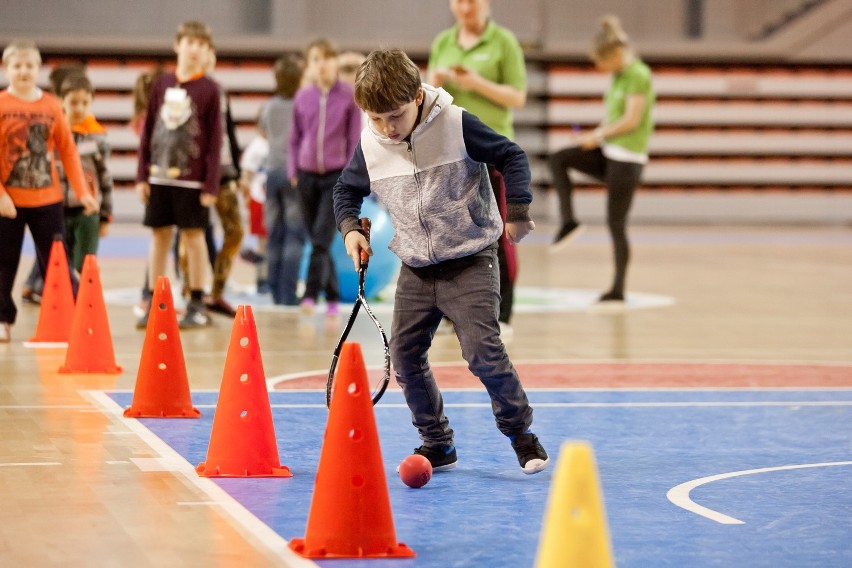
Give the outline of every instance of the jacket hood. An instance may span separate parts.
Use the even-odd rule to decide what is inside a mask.
[[[437,88],[424,83],[421,86],[424,92],[423,109],[422,116],[425,116],[412,132],[412,136],[415,136],[446,108],[453,102],[453,96],[442,88]],[[400,144],[405,142],[402,140],[396,141],[392,140],[379,132],[373,126],[372,121],[368,121],[368,126],[369,130],[376,138],[380,142],[384,144]]]

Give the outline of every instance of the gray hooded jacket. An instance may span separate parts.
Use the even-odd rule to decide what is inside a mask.
[[[492,164],[503,174],[507,192],[507,221],[529,221],[528,208],[531,201],[529,164],[525,154],[519,146],[487,127],[473,115],[452,104],[452,97],[446,91],[423,84],[425,94],[420,122],[407,140],[399,142],[384,137],[369,125],[364,129],[352,160],[340,177],[334,189],[334,207],[337,225],[343,236],[352,230],[358,230],[358,219],[363,198],[372,193],[389,212],[395,232],[389,247],[408,266],[421,267],[474,254],[495,243],[503,232],[503,224],[490,183],[486,164]]]

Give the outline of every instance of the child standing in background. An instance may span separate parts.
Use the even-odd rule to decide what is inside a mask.
[[[269,152],[269,143],[262,128],[258,127],[258,133],[246,147],[243,152],[240,160],[241,176],[239,183],[240,190],[246,203],[248,214],[249,233],[257,238],[256,250],[246,247],[240,251],[240,258],[255,265],[256,283],[256,293],[263,294],[269,292],[267,261],[266,254],[268,235],[264,220],[266,195],[267,163]]]
[[[83,205],[69,186],[68,178],[63,168],[60,172],[65,194],[65,205],[66,243],[71,255],[72,264],[78,272],[82,271],[85,255],[98,253],[99,238],[106,237],[112,217],[112,178],[108,166],[111,150],[106,135],[106,130],[91,113],[94,91],[92,84],[86,76],[79,74],[70,74],[63,81],[60,93],[65,114],[72,131],[86,180],[99,203],[99,213],[88,215],[84,213]]]
[[[297,190],[292,186],[288,177],[287,146],[293,119],[293,98],[299,87],[302,76],[302,64],[295,55],[287,54],[277,60],[274,67],[276,88],[273,97],[265,104],[260,121],[260,130],[265,133],[268,144],[266,195],[264,206],[264,220],[268,232],[267,259],[269,284],[273,302],[279,305],[298,305],[297,287],[300,267],[306,239],[303,215]]]
[[[361,112],[355,103],[353,88],[338,79],[337,49],[330,41],[321,39],[309,44],[306,51],[307,65],[314,73],[314,83],[299,90],[294,99],[292,127],[290,133],[287,166],[291,184],[299,190],[305,223],[312,245],[312,249],[304,295],[301,304],[304,313],[313,313],[319,295],[324,291],[327,304],[327,315],[339,315],[339,282],[330,252],[331,243],[335,235],[335,223],[332,199],[332,190],[341,172],[352,156],[359,139],[361,128]]]
[[[0,342],[10,342],[10,330],[16,319],[17,309],[12,297],[12,289],[19,264],[26,227],[31,231],[41,271],[45,273],[54,236],[64,234],[63,197],[54,157],[56,151],[85,215],[97,213],[99,205],[86,182],[73,137],[58,100],[37,87],[36,82],[41,61],[40,53],[34,42],[17,39],[3,50],[3,70],[9,82],[9,88],[0,94],[0,144],[4,149],[0,154],[0,268]]]
[[[152,229],[148,284],[152,289],[158,276],[164,275],[175,227],[182,231],[182,240],[187,249],[190,298],[185,316],[179,322],[181,329],[209,326],[212,322],[203,300],[207,253],[204,233],[209,223],[209,209],[217,200],[220,182],[220,153],[222,142],[221,98],[218,85],[204,73],[212,45],[212,35],[208,25],[197,21],[189,21],[179,25],[174,44],[177,60],[176,72],[163,75],[153,87],[140,142],[136,192],[146,206],[144,224]],[[140,329],[147,326],[149,310],[136,324]]]
[[[62,164],[56,164],[65,196],[64,220],[65,224],[65,241],[70,257],[70,265],[79,273],[86,255],[97,254],[100,239],[107,235],[112,216],[112,178],[108,166],[111,149],[107,139],[106,130],[90,112],[95,92],[92,84],[79,68],[62,74],[62,81],[56,92],[60,97],[65,115],[72,132],[87,183],[101,206],[98,214],[87,215],[83,213],[83,207],[70,185]],[[22,291],[22,299],[39,304],[44,284],[44,276],[36,260]]]

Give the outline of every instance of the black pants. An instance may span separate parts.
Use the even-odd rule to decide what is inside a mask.
[[[333,207],[333,189],[342,171],[336,171],[324,174],[318,174],[300,171],[298,175],[298,190],[301,197],[302,212],[312,247],[305,287],[304,298],[317,299],[321,292],[325,293],[326,302],[338,302],[340,297],[338,278],[330,250],[332,242],[337,233]]]
[[[569,147],[553,154],[549,161],[552,178],[560,200],[560,211],[563,223],[575,221],[572,198],[573,194],[573,185],[567,170],[572,169],[582,172],[603,182],[607,191],[607,222],[613,245],[615,269],[613,284],[610,291],[620,294],[624,294],[627,267],[630,259],[630,250],[627,234],[627,219],[635,191],[639,183],[644,165],[636,163],[615,161],[605,157],[600,148],[585,150],[578,147]]]
[[[46,274],[49,257],[55,235],[62,239],[64,232],[64,204],[60,202],[55,204],[29,208],[23,207],[17,208],[17,218],[0,217],[0,323],[15,324],[17,309],[12,297],[13,286],[19,265],[26,227],[29,227],[35,246],[38,264],[42,274]]]

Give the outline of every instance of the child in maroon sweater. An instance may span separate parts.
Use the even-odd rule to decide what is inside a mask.
[[[186,313],[179,323],[182,328],[195,328],[211,325],[211,320],[203,301],[203,288],[206,276],[207,250],[204,234],[209,222],[209,207],[217,202],[220,179],[220,152],[222,141],[221,99],[218,85],[205,74],[205,66],[209,60],[212,43],[211,30],[202,22],[190,21],[179,26],[174,46],[177,57],[177,67],[174,73],[163,75],[153,87],[140,142],[136,191],[146,205],[144,224],[152,229],[152,243],[149,260],[149,286],[152,290],[157,277],[166,273],[166,266],[175,226],[181,230],[181,239],[187,251],[190,298]],[[147,327],[148,312],[137,323],[137,327]]]

